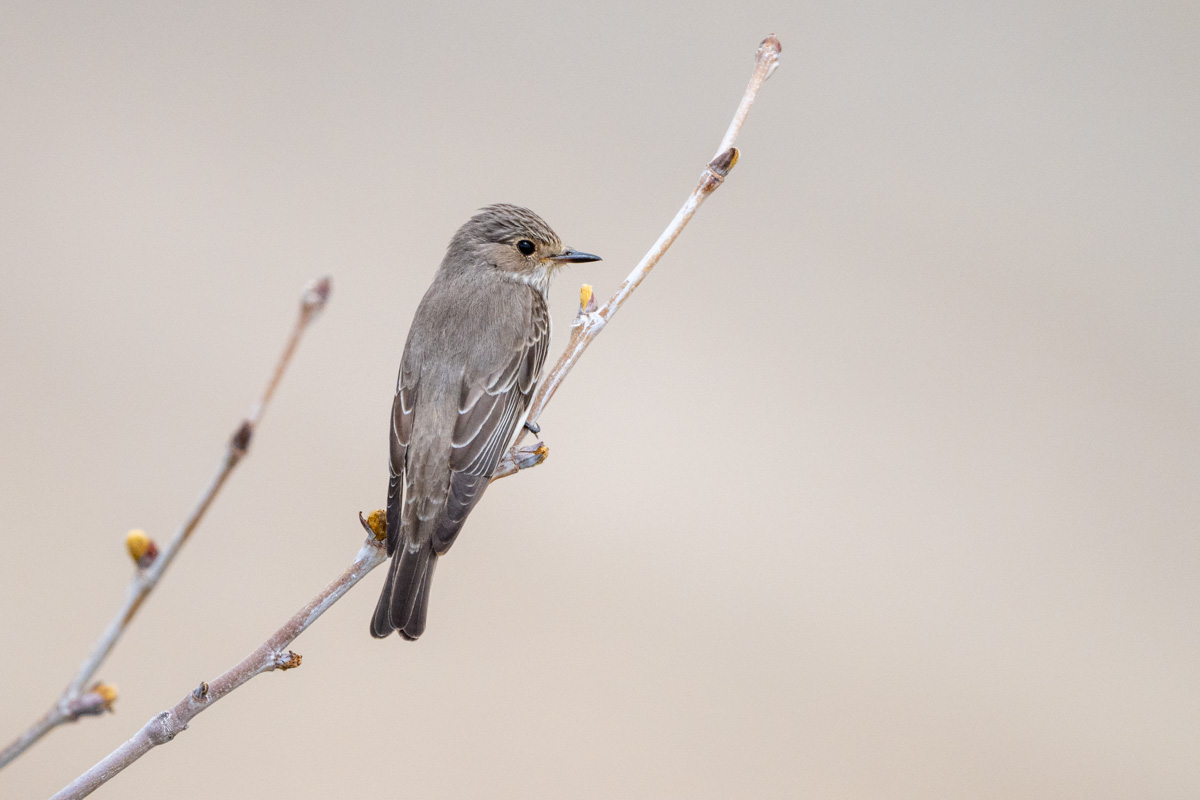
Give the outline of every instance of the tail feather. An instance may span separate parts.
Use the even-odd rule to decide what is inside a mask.
[[[376,638],[386,638],[394,629],[390,622],[391,598],[394,584],[393,575],[394,561],[388,567],[384,586],[378,601],[371,623],[371,635]]]
[[[410,618],[427,565],[433,551],[427,544],[409,543],[393,556],[392,567],[393,588],[391,593],[390,616],[390,623],[394,629],[401,630],[406,626]]]
[[[431,583],[434,569],[439,558],[435,553],[429,559],[417,589],[408,621],[403,627],[399,629],[402,637],[407,640],[414,641],[419,638],[425,629]]]
[[[405,639],[415,640],[424,632],[427,613],[429,592],[433,569],[438,559],[427,542],[412,549],[403,546],[393,555],[385,582],[371,622],[371,634],[377,638],[384,638],[395,630],[399,630]]]

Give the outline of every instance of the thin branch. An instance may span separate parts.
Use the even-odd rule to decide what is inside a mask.
[[[300,666],[301,656],[285,649],[362,578],[387,558],[384,545],[369,536],[347,569],[293,616],[269,638],[239,663],[209,683],[203,682],[171,708],[154,716],[131,738],[54,796],[53,800],[72,800],[85,797],[156,746],[169,742],[186,728],[192,719],[238,687],[260,674],[278,669],[285,670]]]
[[[529,422],[536,423],[544,409],[575,364],[612,317],[629,298],[674,242],[703,202],[720,186],[738,160],[739,154],[734,145],[748,113],[762,86],[778,65],[781,49],[781,42],[772,34],[761,43],[756,53],[755,69],[736,112],[715,156],[706,167],[696,187],[667,227],[622,284],[603,306],[596,310],[590,302],[581,303],[580,314],[574,319],[571,337],[564,352],[549,375],[543,380],[533,401],[527,418]],[[514,444],[514,449],[519,447],[527,431],[521,430]]]
[[[86,796],[154,747],[172,740],[200,712],[259,673],[299,666],[300,656],[282,650],[372,569],[385,561],[383,510],[360,519],[369,536],[350,567],[248,657],[210,684],[202,683],[174,707],[153,717],[138,733],[54,796],[53,800],[75,800]],[[761,86],[777,65],[781,46],[773,35],[762,42],[757,52],[755,72],[716,157],[707,166],[696,189],[654,245],[604,307],[597,310],[590,288],[585,286],[580,309],[568,347],[534,399],[529,418],[531,422],[543,410],[582,352],[642,281],[686,225],[704,199],[718,187],[737,161],[737,150],[731,147]],[[542,444],[520,446],[525,430],[494,471],[492,481],[543,463],[549,450]]]
[[[302,334],[323,308],[330,294],[330,280],[323,278],[309,285],[303,293],[300,310],[286,345],[264,392],[230,439],[217,471],[201,495],[194,509],[179,527],[170,543],[153,560],[134,574],[122,605],[61,696],[44,716],[0,752],[0,768],[9,763],[55,727],[87,715],[96,715],[110,709],[115,697],[115,689],[99,683],[85,692],[84,688],[113,649],[143,603],[194,531],[235,467],[245,455],[264,412],[294,354]]]

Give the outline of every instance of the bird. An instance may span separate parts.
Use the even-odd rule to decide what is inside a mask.
[[[417,640],[425,630],[431,581],[438,559],[447,553],[487,486],[494,469],[525,421],[546,360],[550,331],[547,295],[552,275],[566,264],[600,261],[601,257],[569,248],[543,219],[527,208],[509,204],[495,204],[480,209],[452,237],[440,265],[415,314],[401,360],[390,420],[389,476],[386,515],[386,550],[391,562],[370,626],[372,636],[382,638],[397,630],[404,640]]]

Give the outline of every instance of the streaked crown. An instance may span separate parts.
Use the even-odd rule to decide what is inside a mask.
[[[562,244],[558,236],[542,218],[529,209],[511,204],[500,203],[487,206],[481,209],[457,231],[451,242],[451,248],[457,244],[510,243],[523,239],[531,239],[540,245],[561,249]]]

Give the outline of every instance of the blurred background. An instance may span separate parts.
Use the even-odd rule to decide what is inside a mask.
[[[584,281],[606,298],[676,212],[715,149],[748,79],[759,40],[776,32],[784,55],[744,128],[739,166],[586,356],[540,422],[552,455],[544,467],[494,486],[438,572],[427,635],[416,645],[367,635],[383,571],[371,575],[294,644],[304,667],[255,679],[100,791],[102,797],[456,797],[1189,798],[1200,796],[1200,486],[1200,7],[1193,3],[774,3],[263,4],[49,3],[8,5],[0,31],[0,609],[0,740],[9,741],[50,706],[119,604],[132,570],[122,537],[136,526],[165,543],[216,467],[226,441],[267,380],[309,278],[333,275],[331,304],[306,337],[246,460],[99,676],[121,689],[116,713],[61,728],[0,773],[0,796],[49,796],[198,684],[242,658],[349,563],[363,538],[355,514],[384,504],[389,403],[408,323],[453,231],[480,205],[504,200],[535,208],[573,245],[606,258],[568,271],[552,291],[559,350]]]

